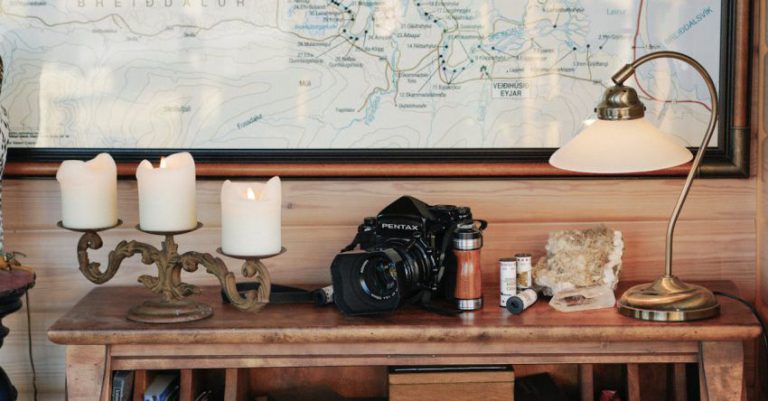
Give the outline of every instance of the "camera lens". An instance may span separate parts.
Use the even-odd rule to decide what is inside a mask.
[[[391,258],[385,253],[376,253],[363,262],[360,268],[360,284],[362,289],[365,293],[373,298],[381,300],[390,298],[396,294],[398,289],[396,261]]]
[[[343,253],[336,256],[331,267],[334,292],[334,302],[344,313],[352,315],[387,312],[395,310],[402,301],[410,299],[427,286],[432,278],[431,266],[436,265],[433,255],[427,251],[426,246],[421,240],[394,239],[377,244],[377,249],[363,252]]]

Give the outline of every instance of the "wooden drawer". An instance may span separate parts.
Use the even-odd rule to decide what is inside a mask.
[[[430,372],[389,372],[389,401],[475,401],[479,400],[490,401],[514,401],[514,373],[512,369],[496,371],[452,371]]]

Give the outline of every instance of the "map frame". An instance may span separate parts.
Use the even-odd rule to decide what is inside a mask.
[[[311,177],[315,176],[362,177],[412,176],[435,177],[447,176],[488,177],[571,177],[584,175],[555,169],[546,162],[556,148],[386,149],[202,149],[50,148],[10,148],[6,174],[13,176],[52,176],[61,161],[71,159],[89,159],[102,152],[109,152],[121,166],[121,175],[132,175],[131,166],[143,159],[152,160],[177,151],[191,151],[198,163],[198,176],[254,176],[278,174],[284,176]],[[721,0],[720,65],[719,87],[721,112],[719,118],[718,146],[708,148],[701,170],[702,177],[748,177],[750,138],[749,130],[750,86],[750,62],[751,0]],[[687,174],[687,167],[684,166],[640,175],[648,177]]]

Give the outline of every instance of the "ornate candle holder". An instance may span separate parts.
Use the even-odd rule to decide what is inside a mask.
[[[269,302],[271,279],[268,271],[261,260],[284,253],[285,247],[280,253],[272,255],[244,256],[226,255],[219,250],[220,254],[244,260],[241,274],[260,283],[258,290],[248,290],[243,297],[237,290],[235,276],[221,259],[210,254],[191,251],[179,255],[175,236],[191,232],[203,227],[201,223],[191,230],[168,232],[146,231],[137,226],[137,230],[150,234],[164,236],[160,249],[148,244],[136,241],[121,241],[109,254],[106,270],[102,271],[98,262],[91,262],[88,253],[89,249],[100,249],[103,244],[99,232],[120,226],[121,220],[115,226],[97,229],[75,229],[66,227],[59,221],[58,227],[82,233],[77,248],[79,268],[83,275],[93,283],[102,284],[112,279],[125,259],[140,253],[142,263],[148,265],[154,264],[158,270],[158,276],[142,275],[137,280],[160,297],[132,307],[127,316],[129,320],[147,323],[167,323],[195,321],[211,316],[214,312],[209,305],[185,299],[189,296],[200,292],[198,287],[181,281],[181,271],[194,272],[202,265],[208,273],[217,277],[224,292],[233,306],[244,311],[258,310]]]

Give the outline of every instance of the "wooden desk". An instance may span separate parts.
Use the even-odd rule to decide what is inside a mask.
[[[172,325],[152,325],[130,322],[124,318],[130,306],[151,295],[143,287],[100,287],[93,290],[49,329],[49,338],[56,343],[67,345],[67,382],[70,401],[96,401],[103,386],[102,400],[108,400],[110,370],[179,369],[226,369],[225,400],[241,401],[238,389],[238,369],[260,367],[485,364],[698,363],[707,381],[702,387],[702,399],[712,401],[741,400],[743,388],[743,341],[756,338],[760,332],[759,324],[745,307],[728,299],[721,299],[722,313],[719,318],[691,323],[659,323],[639,321],[624,317],[612,309],[567,314],[558,312],[541,302],[517,317],[489,302],[483,310],[454,317],[439,316],[413,307],[387,316],[356,318],[344,317],[333,307],[316,307],[312,305],[270,305],[257,313],[244,313],[220,302],[218,290],[206,287],[200,297],[214,307],[214,317],[202,321]],[[736,293],[735,287],[728,283],[704,283],[711,288]],[[495,299],[495,291],[487,289],[488,300]]]

